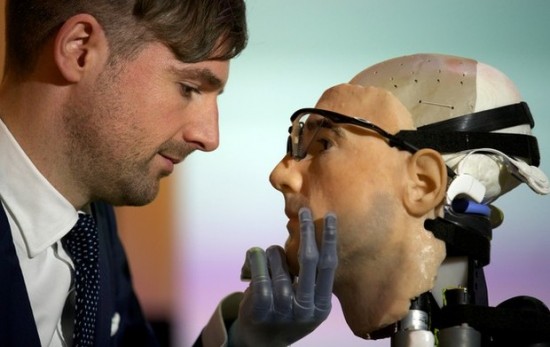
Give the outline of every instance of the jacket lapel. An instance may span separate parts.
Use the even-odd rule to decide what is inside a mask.
[[[26,288],[14,245],[8,220],[2,204],[0,202],[0,303],[0,345],[5,346],[19,346],[40,347],[40,341]]]
[[[114,310],[112,294],[111,267],[109,261],[107,245],[109,241],[105,239],[110,227],[109,222],[109,217],[101,204],[93,204],[92,208],[98,229],[99,236],[100,288],[100,294],[98,312],[96,324],[96,335],[95,346],[109,346],[111,340],[112,318]]]

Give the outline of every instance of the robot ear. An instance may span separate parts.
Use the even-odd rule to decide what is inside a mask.
[[[408,179],[406,187],[406,191],[403,197],[403,202],[405,207],[410,214],[418,216],[424,215],[441,204],[444,199],[447,185],[447,168],[443,159],[439,152],[432,149],[425,148],[417,151],[408,159],[407,166],[407,171]]]
[[[468,174],[463,173],[457,175],[452,181],[447,189],[446,200],[447,205],[449,205],[457,198],[465,198],[473,200],[478,203],[481,203],[485,195],[486,189],[484,185],[473,176]]]

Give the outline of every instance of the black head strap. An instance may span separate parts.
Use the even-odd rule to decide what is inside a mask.
[[[417,131],[441,131],[445,132],[452,131],[463,132],[467,131],[484,132],[489,132],[507,128],[518,125],[529,124],[532,129],[534,126],[534,121],[528,106],[524,101],[519,103],[500,107],[461,116],[438,122],[419,127]]]
[[[512,157],[518,157],[523,159],[532,166],[540,166],[540,156],[537,139],[533,136],[522,134],[498,133],[490,132],[497,130],[525,124],[529,124],[532,129],[534,122],[528,106],[525,102],[515,104],[465,115],[423,126],[415,130],[404,130],[397,133],[397,137],[419,148],[431,148],[443,153],[454,153],[473,149],[490,148],[498,150]]]
[[[397,137],[413,145],[418,148],[431,148],[436,150],[441,153],[454,153],[467,150],[486,148],[491,148],[502,152],[512,157],[518,157],[524,159],[528,164],[539,167],[540,163],[540,157],[537,139],[529,135],[500,133],[460,132],[444,132],[408,131],[404,130],[396,134]]]

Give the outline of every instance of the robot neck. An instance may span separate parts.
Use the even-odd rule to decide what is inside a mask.
[[[464,256],[459,256],[455,257],[448,257],[445,259],[440,267],[435,284],[432,290],[432,294],[439,307],[443,307],[443,294],[446,289],[459,287],[466,288],[468,287],[468,268],[469,264],[468,257]]]
[[[483,267],[490,263],[490,242],[492,238],[492,227],[490,219],[486,216],[474,214],[456,213],[449,209],[445,211],[444,217],[426,221],[425,228],[429,230],[438,238],[444,241],[446,245],[447,256],[440,268],[432,294],[439,307],[443,306],[444,290],[459,288],[466,288],[473,304],[487,304],[488,299],[485,280],[483,274]]]

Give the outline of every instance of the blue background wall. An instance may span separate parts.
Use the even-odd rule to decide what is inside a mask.
[[[299,107],[313,106],[323,90],[335,84],[347,81],[357,73],[370,65],[393,57],[420,52],[436,52],[470,57],[497,67],[515,81],[529,105],[536,121],[534,132],[539,140],[543,171],[550,174],[550,25],[550,2],[546,0],[463,0],[459,1],[353,0],[328,1],[312,0],[248,0],[250,42],[246,51],[232,63],[229,83],[220,101],[221,146],[215,153],[196,153],[178,170],[178,246],[184,250],[179,267],[179,311],[178,345],[189,346],[209,318],[219,300],[231,291],[242,290],[247,286],[238,279],[246,250],[251,246],[267,247],[272,244],[283,244],[287,234],[282,195],[270,186],[267,175],[284,154],[289,115]],[[550,305],[550,226],[550,197],[539,196],[522,186],[499,200],[496,205],[505,211],[505,223],[494,232],[492,262],[487,268],[491,306],[509,297],[521,294],[536,296]],[[333,315],[319,329],[293,346],[389,346],[389,340],[366,342],[354,336],[345,323],[335,298]]]

